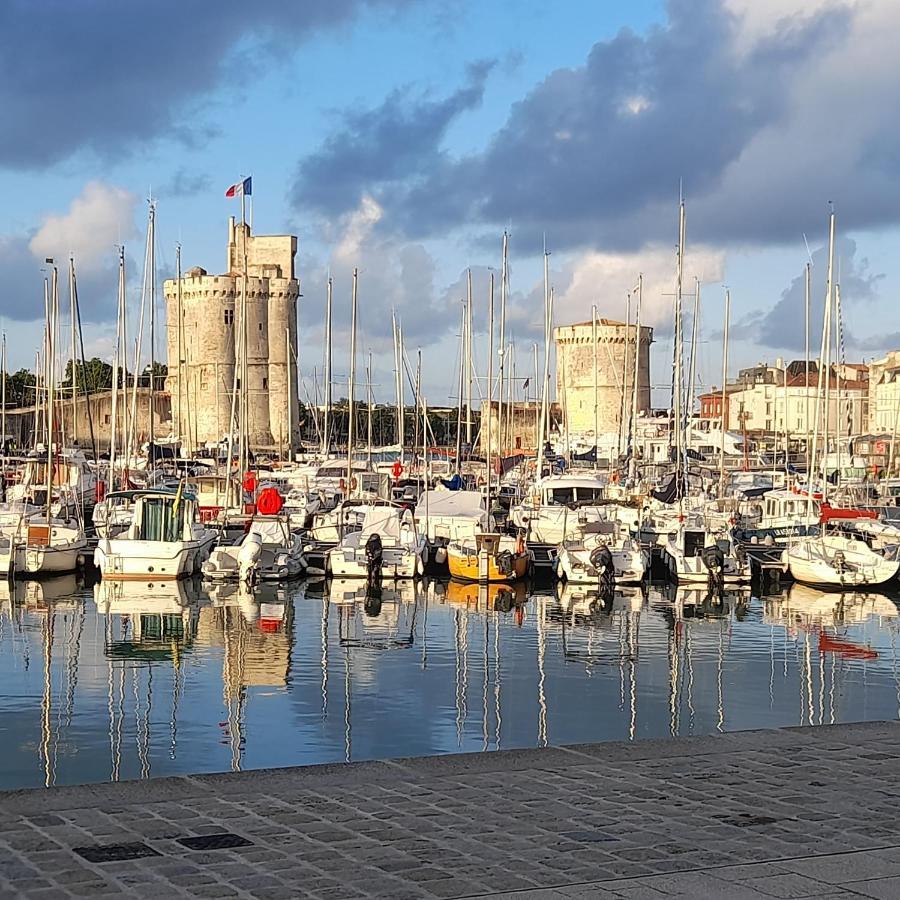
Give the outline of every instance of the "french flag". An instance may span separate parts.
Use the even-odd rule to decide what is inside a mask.
[[[252,177],[248,177],[241,182],[235,183],[228,188],[225,193],[226,198],[231,198],[243,196],[252,196]]]

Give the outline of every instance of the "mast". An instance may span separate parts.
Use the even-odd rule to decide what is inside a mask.
[[[289,327],[285,329],[285,349],[287,364],[287,369],[288,377],[286,378],[287,388],[288,411],[286,453],[286,457],[289,461],[292,457],[293,443],[292,445],[293,433],[292,409],[293,399],[293,389],[292,380],[290,376],[290,364],[292,353],[290,339],[290,330]],[[300,367],[298,363],[297,368],[299,378]]]
[[[73,445],[77,445],[78,441],[77,428],[77,390],[76,367],[77,362],[76,345],[76,303],[74,258],[70,255],[69,262],[69,276],[68,280],[70,307],[71,351],[71,379],[72,401],[72,437]],[[4,441],[5,439],[5,427],[4,430]]]
[[[327,458],[331,443],[330,427],[331,419],[332,393],[332,316],[333,278],[329,275],[327,282],[325,332],[325,360],[324,383],[324,422],[322,444],[322,451],[323,457]]]
[[[347,486],[348,496],[351,489],[352,479],[353,446],[355,434],[355,407],[354,400],[356,351],[357,308],[358,268],[354,268],[352,276],[351,317],[351,332],[348,405],[349,410],[347,456]]]
[[[372,379],[372,351],[370,350],[368,354],[367,375],[367,389],[368,411],[367,436],[367,463],[370,470],[372,466],[373,419],[373,402]]]
[[[156,292],[155,235],[155,202],[151,197],[149,208],[148,239],[149,267],[150,330],[150,369],[148,406],[149,418],[149,442],[152,447],[155,437],[155,377],[156,342],[155,326]]]
[[[697,374],[697,347],[699,335],[700,310],[701,306],[701,281],[695,277],[695,291],[692,330],[692,340],[689,361],[689,374],[688,397],[686,409],[686,415],[689,423],[693,415],[695,396],[695,389]]]
[[[595,469],[599,456],[599,389],[598,380],[599,376],[598,341],[597,305],[595,303],[592,307],[592,337],[593,359],[593,401],[594,435],[595,442],[594,453]]]
[[[806,459],[806,469],[809,477],[811,473],[811,465],[809,431],[810,419],[809,389],[810,373],[810,309],[811,287],[811,264],[807,262],[805,270],[804,284],[805,288],[804,309],[805,331],[805,388],[804,395],[805,399],[804,422],[806,437],[805,441]]]
[[[115,466],[117,445],[119,384],[121,348],[121,334],[124,316],[125,300],[125,250],[124,245],[119,247],[119,266],[116,337],[113,360],[111,403],[111,428],[109,462],[110,489],[115,491]]]
[[[819,439],[820,405],[823,400],[822,379],[824,371],[825,379],[825,441],[827,447],[827,392],[829,372],[827,366],[828,347],[830,342],[829,320],[830,316],[830,301],[832,292],[834,251],[835,215],[832,208],[829,221],[829,247],[821,348],[819,360],[813,440],[808,475],[810,497],[814,491],[812,476],[815,465]],[[808,522],[812,514],[812,504],[807,502]],[[823,502],[826,497],[827,481],[823,485]]]
[[[178,404],[178,413],[176,421],[178,432],[177,437],[183,448],[184,437],[183,430],[184,402],[184,387],[183,318],[182,297],[181,244],[177,243],[175,249],[176,277],[176,317],[177,369]],[[188,437],[190,437],[190,429],[188,429]]]
[[[473,316],[472,289],[472,276],[470,267],[467,271],[466,327],[465,353],[466,361],[466,441],[470,453],[472,445],[472,342]]]
[[[460,350],[460,361],[458,383],[457,424],[456,447],[456,470],[458,474],[461,473],[462,436],[462,416],[464,377],[465,354],[465,344],[466,310],[464,305],[463,307],[461,317]]]
[[[404,347],[402,327],[402,320],[398,320],[397,327],[397,376],[399,411],[399,419],[398,423],[400,448],[400,458],[401,466],[405,464],[405,406],[404,367]]]
[[[541,404],[538,449],[538,478],[542,468],[543,451],[544,445],[549,429],[548,421],[549,409],[549,359],[550,331],[552,316],[552,295],[550,287],[549,266],[550,253],[545,247],[544,252],[544,363],[541,387]]]
[[[720,459],[719,488],[720,496],[724,497],[725,489],[725,434],[727,422],[726,406],[727,398],[727,386],[728,348],[730,317],[730,290],[726,289],[725,298],[725,310],[722,379],[720,436]]]
[[[641,317],[643,276],[640,272],[637,287],[637,303],[635,323],[635,337],[634,368],[632,388],[632,405],[629,426],[629,457],[630,477],[634,478],[636,471],[635,449],[639,399],[640,352],[641,332]]]
[[[47,372],[48,376],[47,389],[47,414],[48,432],[47,455],[46,505],[45,512],[47,524],[50,523],[54,460],[53,430],[54,425],[55,377],[55,347],[54,343],[56,322],[58,313],[58,268],[53,264],[51,294],[47,327]]]
[[[502,243],[500,321],[499,336],[499,372],[498,417],[498,453],[502,457],[504,449],[504,393],[505,355],[506,351],[505,334],[506,311],[508,295],[508,233],[504,231]]]
[[[486,503],[489,513],[491,509],[492,471],[492,429],[491,425],[493,394],[493,354],[494,332],[494,273],[491,272],[489,281],[488,314],[489,323],[488,334],[487,386],[488,390],[487,403],[487,418],[482,413],[481,420],[481,426],[482,434],[486,434]]]
[[[2,344],[0,344],[0,379],[2,379],[2,383],[0,383],[0,415],[0,434],[2,434],[2,453],[5,469],[5,461],[7,453],[6,415],[7,397],[7,357],[6,334],[4,331],[2,337]]]
[[[631,292],[629,291],[626,298],[625,338],[623,360],[623,371],[618,429],[618,453],[620,458],[623,452],[623,440],[625,436],[625,419],[628,406],[626,397],[627,391],[627,383],[629,371],[629,353],[631,318]]]
[[[679,205],[679,231],[676,263],[675,316],[673,346],[673,380],[672,387],[674,438],[677,466],[682,466],[683,451],[682,392],[683,387],[682,306],[683,270],[685,227],[685,201],[681,199]]]

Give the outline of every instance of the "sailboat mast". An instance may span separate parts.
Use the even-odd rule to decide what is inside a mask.
[[[549,251],[544,248],[544,360],[543,375],[541,385],[541,405],[538,450],[538,477],[542,468],[543,448],[549,430],[548,421],[549,407],[549,354],[551,318],[551,295],[549,271]]]
[[[150,365],[148,409],[149,415],[149,441],[152,448],[155,437],[155,380],[156,340],[155,327],[156,293],[155,228],[155,203],[151,198],[149,206],[148,239],[149,271],[150,333]]]
[[[499,335],[499,371],[498,416],[498,452],[502,457],[504,449],[504,392],[505,357],[506,351],[505,334],[506,311],[508,295],[508,233],[504,231],[502,243],[500,320]]]
[[[686,410],[686,416],[689,423],[693,415],[697,374],[697,348],[699,336],[699,326],[701,314],[701,283],[699,279],[695,279],[695,291],[692,328],[692,339],[689,361],[689,379]]]
[[[487,417],[482,412],[481,421],[481,432],[486,442],[486,504],[489,512],[492,507],[491,493],[492,487],[492,426],[493,382],[494,309],[494,275],[491,271],[489,282],[488,313],[489,325],[488,329],[487,368]]]
[[[58,313],[58,268],[54,265],[52,269],[52,278],[51,295],[47,325],[47,359],[49,364],[47,390],[47,414],[48,432],[47,455],[46,509],[45,513],[48,526],[50,521],[54,463],[54,446],[53,441],[54,419],[55,384],[54,343],[56,322]]]
[[[679,232],[676,265],[675,309],[673,360],[673,381],[672,385],[674,437],[677,465],[682,466],[683,447],[682,398],[683,379],[682,314],[683,267],[684,251],[685,221],[685,206],[682,198],[679,205]]]
[[[720,432],[720,457],[719,490],[720,496],[724,497],[725,491],[725,437],[727,422],[726,404],[727,400],[727,389],[728,351],[730,316],[730,290],[726,289],[725,296],[725,309],[722,378],[721,405]]]
[[[810,370],[810,310],[811,288],[811,265],[808,261],[805,267],[804,278],[805,295],[804,300],[805,348],[805,381],[804,400],[805,404],[804,415],[806,462],[807,473],[811,472],[810,442],[809,437],[810,413],[809,392]]]
[[[74,257],[70,256],[69,261],[69,276],[68,280],[69,290],[70,312],[71,348],[71,379],[72,401],[72,438],[74,446],[78,444],[77,422],[77,387],[76,368],[77,364],[76,343],[76,306]]]
[[[183,341],[183,314],[182,303],[181,244],[177,243],[175,249],[176,277],[176,314],[177,374],[178,402],[178,413],[176,418],[177,438],[182,445],[182,455],[184,436],[183,422],[184,410],[184,364]]]
[[[465,356],[465,341],[466,313],[465,306],[463,306],[461,317],[460,346],[460,360],[458,381],[457,412],[456,457],[456,472],[461,473],[462,437],[462,417],[464,378]]]
[[[628,433],[629,437],[628,443],[630,476],[633,480],[636,470],[635,452],[639,397],[640,356],[641,330],[641,317],[643,282],[643,276],[640,272],[637,287],[637,302],[635,322],[635,334],[634,367],[632,387],[632,402]]]
[[[325,329],[325,360],[324,383],[324,401],[325,407],[322,446],[322,456],[327,458],[331,443],[330,425],[331,421],[332,391],[332,318],[333,278],[329,275],[327,283]]]
[[[466,442],[471,452],[472,440],[472,337],[473,319],[472,296],[472,275],[470,267],[467,271],[466,328],[465,354],[466,360]]]
[[[368,361],[366,373],[367,377],[367,390],[368,412],[367,435],[367,463],[370,471],[372,466],[373,419],[373,403],[372,380],[372,351],[370,350],[368,354]]]
[[[356,353],[357,309],[358,269],[354,267],[352,277],[350,361],[348,387],[348,407],[349,413],[347,451],[347,497],[351,489],[352,479],[353,447],[355,432],[355,406],[354,402]]]
[[[595,303],[592,307],[592,337],[593,359],[593,405],[594,437],[594,456],[595,468],[599,457],[599,386],[598,381],[599,377],[598,338],[597,306]]]
[[[621,396],[618,429],[618,453],[621,458],[623,451],[623,444],[625,436],[625,420],[628,407],[627,396],[627,385],[630,368],[629,363],[629,352],[631,321],[631,290],[626,295],[626,309],[625,334],[622,377]]]

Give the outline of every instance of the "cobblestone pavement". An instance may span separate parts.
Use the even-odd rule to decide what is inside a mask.
[[[564,898],[900,898],[900,724],[873,724],[737,733],[710,737],[436,757],[2,793],[0,797],[0,897],[175,896],[211,897],[416,898],[501,897],[505,900],[560,900]],[[244,846],[225,846],[237,834]]]

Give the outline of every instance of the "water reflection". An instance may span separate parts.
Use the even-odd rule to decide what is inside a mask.
[[[89,589],[68,578],[0,585],[0,732],[6,752],[0,787],[143,778],[166,774],[617,739],[633,739],[793,724],[816,724],[900,717],[900,679],[897,662],[898,607],[890,594],[824,593],[800,586],[757,599],[747,591],[708,592],[704,587],[626,588],[602,595],[581,586],[562,585],[535,592],[519,586],[386,582],[374,590],[357,581],[314,582],[250,592],[232,584],[206,589],[198,583],[101,583]]]

